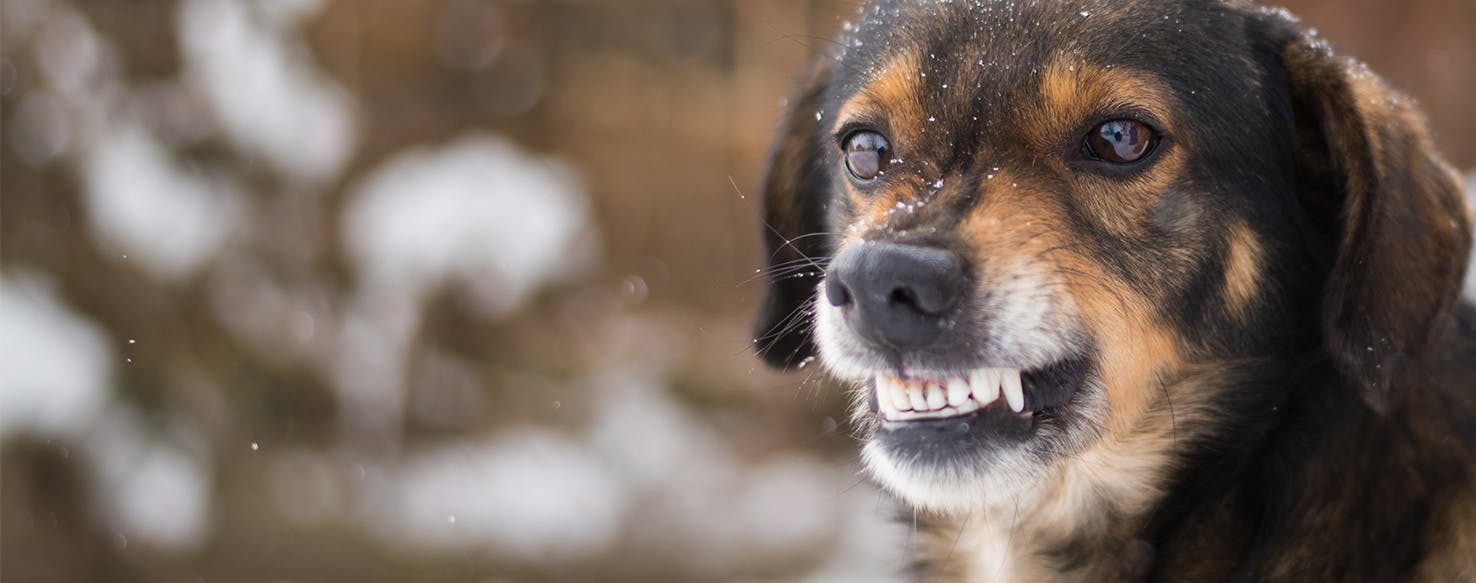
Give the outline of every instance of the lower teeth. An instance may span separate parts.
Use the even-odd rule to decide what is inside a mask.
[[[982,408],[976,401],[968,401],[956,407],[947,407],[939,411],[919,412],[903,411],[883,413],[882,418],[887,421],[907,421],[933,419],[943,419],[970,414]]]

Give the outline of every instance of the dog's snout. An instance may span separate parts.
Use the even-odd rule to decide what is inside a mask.
[[[952,252],[928,247],[888,243],[869,243],[850,248],[835,257],[826,279],[825,294],[830,304],[841,309],[854,332],[873,343],[900,350],[925,347],[938,336],[948,316],[966,292],[967,279],[962,260]]]

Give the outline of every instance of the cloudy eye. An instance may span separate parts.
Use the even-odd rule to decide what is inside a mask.
[[[1086,153],[1090,158],[1116,164],[1128,164],[1139,161],[1151,154],[1159,139],[1157,132],[1144,123],[1129,119],[1119,119],[1106,122],[1093,129],[1086,137],[1083,147]]]
[[[891,160],[891,152],[890,145],[886,138],[877,132],[863,130],[851,133],[844,139],[843,148],[848,172],[856,179],[862,181],[874,180],[882,174]]]

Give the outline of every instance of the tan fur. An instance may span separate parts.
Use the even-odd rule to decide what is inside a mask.
[[[895,57],[869,79],[857,94],[841,106],[831,126],[831,132],[839,131],[845,123],[863,117],[871,117],[893,120],[894,141],[903,144],[914,140],[918,128],[925,122],[925,116],[917,100],[923,79],[919,63],[913,55]]]
[[[970,241],[973,254],[990,260],[980,264],[1001,270],[999,274],[985,273],[982,278],[1003,277],[1020,266],[1046,279],[1062,273],[1087,327],[1098,337],[1122,340],[1102,345],[1101,371],[1111,409],[1109,431],[1115,435],[1130,432],[1152,400],[1161,397],[1148,390],[1157,375],[1172,375],[1178,365],[1178,347],[1184,342],[1158,323],[1145,320],[1143,315],[1156,313],[1149,299],[1131,293],[1131,287],[1105,272],[1092,258],[1079,255],[1050,225],[1060,224],[1062,220],[1046,201],[1049,197],[1025,194],[1016,196],[990,198],[958,228]],[[999,182],[1004,183],[1011,179],[1006,175]]]
[[[1058,136],[1071,134],[1087,109],[1127,105],[1147,106],[1149,114],[1171,125],[1174,100],[1166,85],[1147,72],[1121,67],[1108,68],[1078,60],[1064,53],[1042,71],[1038,105],[1041,115],[1036,123],[1028,124],[1026,135],[1038,146],[1049,148]]]
[[[1252,304],[1261,285],[1264,251],[1252,231],[1246,225],[1238,224],[1231,227],[1228,232],[1228,249],[1225,265],[1225,279],[1222,292],[1227,309],[1243,318]]]

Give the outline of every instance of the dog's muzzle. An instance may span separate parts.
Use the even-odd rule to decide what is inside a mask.
[[[968,280],[963,261],[955,254],[942,249],[893,243],[867,242],[842,251],[832,262],[825,284],[825,297],[830,304],[839,309],[845,322],[858,337],[878,349],[903,353],[929,346],[937,340],[968,290]]]

